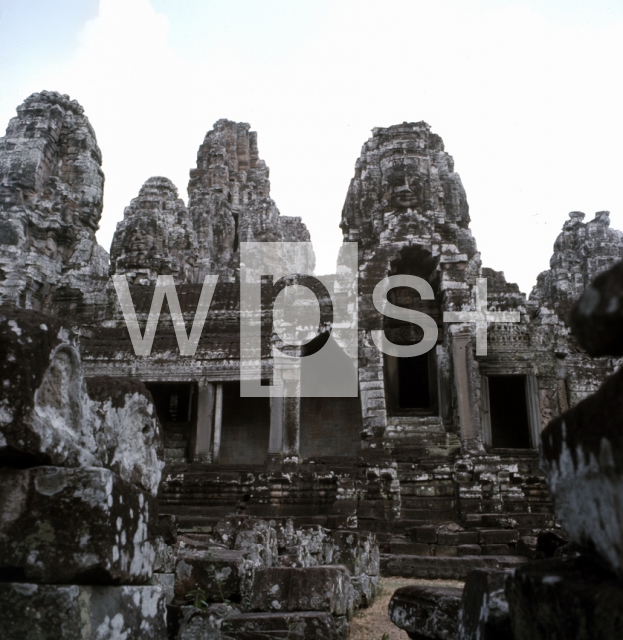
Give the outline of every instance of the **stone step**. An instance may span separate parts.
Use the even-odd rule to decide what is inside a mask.
[[[526,562],[526,558],[519,556],[480,556],[446,557],[381,554],[380,559],[381,575],[385,577],[396,576],[407,578],[428,579],[465,580],[468,573],[476,569],[501,569],[514,568]]]

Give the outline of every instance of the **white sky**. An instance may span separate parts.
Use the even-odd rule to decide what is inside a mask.
[[[171,177],[185,200],[188,175],[205,134],[220,117],[249,122],[258,133],[260,154],[271,169],[272,196],[283,215],[301,215],[312,235],[320,273],[332,272],[341,234],[338,226],[345,195],[361,148],[374,127],[424,119],[443,139],[467,190],[474,233],[485,265],[500,270],[529,293],[538,273],[547,268],[554,241],[570,210],[582,210],[590,220],[597,210],[611,210],[613,227],[623,228],[623,116],[623,0],[545,1],[357,0],[0,0],[0,128],[4,128],[27,94],[45,89],[69,94],[84,106],[103,152],[106,179],[104,212],[98,237],[107,250],[123,210],[150,175]]]

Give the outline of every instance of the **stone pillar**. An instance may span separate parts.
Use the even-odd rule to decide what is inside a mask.
[[[457,395],[461,438],[464,449],[470,449],[482,450],[482,445],[478,439],[478,432],[473,393],[470,377],[470,370],[468,352],[470,346],[471,334],[467,331],[461,331],[453,334],[452,346],[454,377]]]
[[[222,423],[223,399],[223,386],[221,382],[216,385],[216,391],[215,410],[214,427],[213,462],[218,462],[220,452]]]
[[[190,444],[190,456],[191,462],[198,463],[211,463],[210,448],[212,437],[212,429],[214,414],[214,406],[215,394],[214,385],[202,379],[198,385],[197,414],[197,418],[194,432]]]
[[[270,400],[270,429],[268,453],[268,457],[275,457],[280,455],[282,450],[283,434],[283,398],[279,397],[272,397]]]
[[[282,358],[276,357],[274,361],[274,378],[284,397],[270,397],[271,417],[268,456],[270,458],[288,458],[292,461],[298,461],[300,445],[300,366],[290,358]]]
[[[284,458],[298,458],[299,454],[300,440],[300,397],[291,397],[283,398],[283,432],[282,450]]]
[[[542,423],[539,398],[539,390],[538,381],[535,375],[531,373],[526,376],[526,397],[530,430],[530,435],[531,443],[533,448],[538,448],[540,441],[540,435],[542,428]]]

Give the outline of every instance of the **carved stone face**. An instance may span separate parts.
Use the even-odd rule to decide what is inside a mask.
[[[129,253],[138,264],[142,264],[152,248],[155,244],[154,238],[143,229],[137,226],[132,232],[128,248],[129,248]]]
[[[410,162],[406,159],[401,158],[401,162],[392,165],[387,172],[386,183],[387,195],[390,207],[395,210],[403,210],[416,208],[422,204],[423,196],[423,188],[418,175],[418,167],[416,162]]]

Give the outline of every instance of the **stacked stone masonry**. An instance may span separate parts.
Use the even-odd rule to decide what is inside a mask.
[[[270,194],[269,169],[259,155],[257,135],[248,124],[219,120],[205,136],[190,174],[187,203],[167,177],[150,177],[125,209],[108,255],[95,238],[102,211],[104,178],[95,134],[78,102],[45,90],[24,100],[0,142],[0,328],[5,346],[0,432],[1,502],[4,514],[0,534],[8,544],[1,566],[22,586],[6,595],[28,609],[30,596],[51,602],[53,585],[69,608],[107,597],[105,589],[120,589],[110,602],[122,602],[133,589],[154,589],[153,637],[161,632],[162,597],[170,603],[169,634],[211,633],[214,637],[246,637],[255,632],[343,637],[352,608],[367,605],[374,596],[373,575],[321,550],[341,536],[373,549],[378,541],[382,571],[396,575],[463,578],[474,568],[505,570],[537,556],[539,534],[563,535],[551,498],[555,487],[539,467],[541,431],[598,390],[623,353],[612,330],[600,341],[592,327],[617,327],[619,306],[605,307],[605,298],[621,300],[616,279],[590,281],[623,258],[623,233],[611,229],[607,211],[584,223],[584,214],[572,212],[555,244],[549,270],[542,272],[529,298],[499,272],[484,266],[472,235],[466,192],[440,137],[424,121],[376,129],[364,145],[347,192],[340,225],[345,243],[357,243],[357,397],[240,398],[240,257],[242,242],[311,242],[302,219],[281,215]],[[158,276],[173,277],[187,331],[191,328],[206,276],[219,276],[195,356],[181,356],[168,303],[163,306],[150,356],[136,356],[111,276],[126,279],[141,330],[145,329]],[[373,332],[382,331],[394,344],[411,345],[423,339],[420,326],[380,314],[372,300],[377,282],[394,275],[418,276],[430,285],[435,299],[423,300],[411,288],[397,287],[388,292],[388,302],[429,315],[438,326],[434,348],[420,357],[401,358],[385,355],[374,345]],[[253,600],[254,584],[296,584],[296,572],[315,569],[336,596],[321,609],[274,598],[279,607]],[[481,281],[486,283],[489,310],[518,313],[519,322],[489,322],[486,355],[477,355],[474,323],[444,321],[444,313],[476,312]],[[271,292],[262,288],[261,375],[265,385],[273,377]],[[89,522],[83,533],[58,545],[43,541],[39,520],[59,528],[65,512]],[[205,610],[182,603],[197,588],[210,595]],[[228,595],[217,599],[210,575],[226,570],[232,583],[217,581]],[[160,524],[175,522],[176,532],[158,536],[149,529],[159,511]],[[109,491],[113,505],[72,501],[79,494],[104,496]],[[576,541],[592,536],[588,522],[568,532]],[[586,289],[582,303],[569,323],[569,310]],[[132,625],[134,610],[129,603],[120,615]],[[574,477],[561,477],[556,487],[572,486]],[[323,320],[320,341],[333,329]],[[303,270],[313,275],[312,253]],[[611,543],[596,536],[598,550]],[[286,529],[296,537],[282,545]],[[253,549],[235,547],[248,538]],[[33,532],[18,540],[17,529]],[[332,343],[348,361],[345,347]]]

